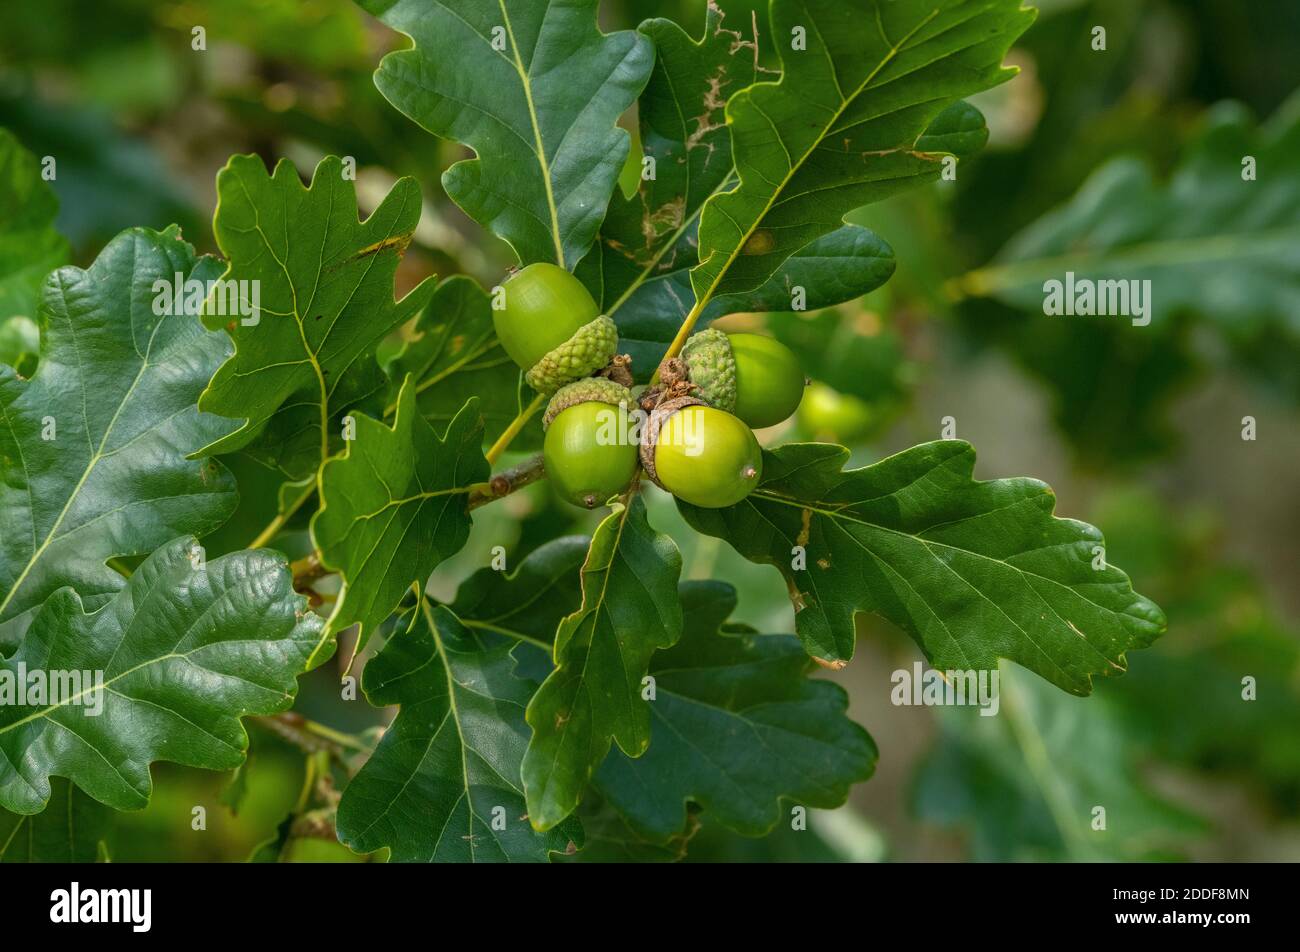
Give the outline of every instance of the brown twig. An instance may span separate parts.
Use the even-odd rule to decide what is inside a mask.
[[[542,456],[538,454],[493,476],[485,486],[471,493],[468,502],[468,508],[472,510],[509,495],[524,487],[544,478],[545,474]]]

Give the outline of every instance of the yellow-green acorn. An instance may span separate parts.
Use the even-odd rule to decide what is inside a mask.
[[[508,280],[503,287],[503,308],[492,311],[496,335],[509,356],[525,371],[528,384],[539,392],[550,393],[569,382],[586,376],[606,366],[617,351],[618,338],[616,326],[610,318],[599,315],[597,305],[580,281],[561,267],[546,263],[536,263],[524,268]]]
[[[762,469],[761,449],[751,429],[738,417],[713,407],[694,404],[673,411],[652,430],[653,479],[679,499],[701,508],[720,508],[735,505],[748,496],[759,483]]]

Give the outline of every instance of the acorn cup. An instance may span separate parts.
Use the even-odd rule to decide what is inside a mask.
[[[772,338],[761,335],[742,333],[728,334],[716,329],[708,329],[692,336],[683,348],[681,356],[697,395],[711,406],[733,414],[754,429],[772,426],[790,417],[799,406],[807,382],[797,357],[788,347]]]

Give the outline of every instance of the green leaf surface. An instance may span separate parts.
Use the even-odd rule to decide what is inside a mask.
[[[338,813],[339,839],[355,851],[368,852],[387,846],[397,862],[542,862],[581,843],[581,828],[575,819],[541,834],[528,823],[520,770],[529,734],[523,717],[532,686],[514,676],[509,644],[486,645],[479,635],[465,628],[449,609],[421,604],[408,629],[395,634],[364,670],[364,691],[375,706],[400,705],[400,712],[367,763],[345,789]]]
[[[1106,694],[1122,708],[1127,731],[1149,756],[1210,774],[1216,781],[1237,774],[1289,815],[1300,813],[1300,626],[1277,607],[1259,571],[1224,554],[1224,515],[1214,515],[1200,507],[1173,507],[1152,488],[1108,492],[1094,508],[1095,519],[1108,527],[1108,551],[1141,577],[1169,614],[1170,629],[1178,634],[1134,658],[1132,674],[1107,686]],[[1245,700],[1248,675],[1254,699]]]
[[[782,817],[781,799],[824,808],[842,805],[852,784],[871,777],[878,753],[869,735],[845,716],[849,698],[840,686],[806,677],[814,665],[795,637],[718,632],[736,605],[735,590],[721,582],[686,582],[679,588],[686,628],[679,643],[654,655],[649,669],[656,681],[650,746],[638,759],[614,751],[599,769],[593,785],[639,835],[664,844],[687,829],[687,801],[703,807],[703,822],[716,822],[747,836],[760,836],[772,830]]]
[[[697,41],[669,19],[648,20],[639,29],[655,43],[656,63],[649,82],[639,101],[640,137],[645,157],[654,161],[654,178],[639,176],[638,191],[627,200],[615,195],[596,245],[576,270],[602,307],[619,325],[621,351],[631,354],[638,377],[646,378],[653,371],[695,300],[689,270],[698,264],[698,224],[707,199],[737,185],[730,131],[724,119],[727,100],[757,78],[758,37],[726,21],[726,5],[708,4],[703,37]],[[809,310],[837,304],[869,292],[887,280],[893,269],[893,251],[873,233],[856,226],[847,226],[799,250],[759,289],[714,299],[701,319],[703,323],[739,311],[792,310],[792,287],[804,287]]]
[[[1293,158],[1300,147],[1300,96],[1295,96],[1261,129],[1237,103],[1222,103],[1210,110],[1201,131],[1166,183],[1159,180],[1148,163],[1132,156],[1116,159],[1097,170],[1070,201],[1014,236],[989,266],[962,277],[959,287],[968,294],[992,297],[1041,317],[1047,280],[1065,281],[1068,271],[1079,281],[1150,281],[1150,327],[1131,328],[1127,317],[1051,317],[1053,321],[1122,323],[1129,333],[1167,333],[1178,314],[1194,314],[1213,324],[1235,348],[1268,364],[1293,384],[1300,384],[1294,357],[1300,349],[1300,170]],[[1256,162],[1256,178],[1245,179],[1243,163],[1248,156]]]
[[[843,393],[852,395],[882,410],[902,403],[910,396],[917,369],[909,360],[903,335],[894,324],[872,311],[846,309],[842,311],[828,310],[795,319],[769,318],[767,324],[770,333],[793,350],[810,375]]]
[[[989,132],[984,116],[977,108],[964,100],[954,103],[937,116],[917,142],[916,149],[922,152],[937,152],[948,153],[961,157],[968,157],[977,153],[987,144]]]
[[[689,844],[689,837],[675,839],[666,844],[657,844],[641,838],[629,828],[625,820],[609,804],[589,802],[598,799],[588,796],[582,803],[579,814],[584,833],[584,845],[581,851],[562,861],[573,863],[672,863],[683,859]],[[689,832],[693,835],[699,827],[694,825]]]
[[[310,188],[304,186],[291,162],[281,161],[270,176],[259,157],[234,155],[217,177],[218,205],[214,228],[219,247],[230,261],[222,281],[259,283],[260,316],[247,326],[239,316],[220,316],[235,344],[235,354],[221,367],[200,399],[201,410],[246,421],[237,431],[205,448],[210,455],[244,449],[296,480],[311,475],[342,441],[342,416],[353,409],[381,410],[386,382],[374,355],[379,342],[426,305],[436,286],[429,278],[400,301],[393,301],[393,277],[420,217],[420,188],[413,178],[401,178],[372,215],[360,222],[354,186],[344,178],[342,161],[329,156],[317,166]]]
[[[236,488],[226,469],[214,460],[192,461],[185,457],[229,430],[229,422],[199,413],[194,402],[229,348],[222,336],[205,331],[195,314],[155,314],[153,282],[172,282],[174,274],[210,281],[220,270],[213,258],[199,258],[175,233],[136,229],[115,237],[87,270],[65,267],[47,278],[38,312],[43,346],[37,370],[30,380],[19,379],[10,367],[0,366],[0,620],[12,619],[36,608],[58,588],[69,584],[88,602],[122,588],[123,578],[105,564],[110,558],[145,555],[179,534],[206,532],[221,524],[236,507]]]
[[[1000,67],[1005,52],[1036,15],[1015,0],[775,0],[771,9],[773,35],[781,38],[784,72],[779,81],[758,83],[730,99],[726,112],[741,184],[708,200],[698,232],[701,264],[691,273],[697,299],[751,290],[767,283],[784,261],[814,240],[841,228],[846,212],[939,177],[943,155],[919,150],[917,143],[932,122],[957,100],[1009,79],[1015,71]],[[797,36],[806,36],[806,49],[792,49]]]
[[[490,478],[490,467],[482,452],[482,427],[475,400],[466,405],[440,438],[416,410],[414,381],[408,377],[399,397],[393,428],[358,414],[354,439],[348,441],[345,455],[327,460],[319,476],[321,507],[312,519],[311,533],[323,565],[342,574],[342,587],[321,639],[326,640],[357,623],[360,647],[396,608],[403,595],[415,585],[421,589],[438,564],[465,546],[472,522],[466,503],[470,489]],[[310,663],[321,660],[317,651]]]
[[[361,0],[363,8],[412,39],[415,47],[386,55],[376,73],[376,85],[396,108],[434,134],[460,142],[475,150],[476,158],[457,163],[442,175],[447,194],[472,217],[511,245],[523,265],[546,260],[572,269],[592,245],[629,149],[629,137],[615,122],[636,100],[649,75],[654,56],[650,40],[632,30],[603,35],[596,26],[597,0],[444,0],[433,5],[418,0]]]
[[[297,678],[319,637],[321,620],[305,610],[306,599],[296,594],[284,558],[270,551],[245,551],[196,565],[190,559],[197,543],[192,537],[174,540],[150,555],[103,608],[87,615],[75,590],[62,587],[44,604],[14,656],[0,662],[0,678],[38,672],[85,672],[80,692],[23,699],[42,703],[0,705],[0,808],[26,814],[41,812],[50,797],[52,775],[66,777],[96,800],[122,811],[146,806],[151,792],[150,763],[161,760],[214,770],[230,770],[242,763],[248,740],[239,718],[285,710],[293,703]]]
[[[573,535],[553,539],[527,555],[512,572],[502,572],[489,567],[476,572],[460,585],[451,607],[464,625],[481,632],[492,632],[517,640],[543,645],[550,649],[560,622],[579,607],[582,601],[581,573],[591,542],[589,537]]]
[[[521,371],[496,340],[489,295],[475,280],[461,274],[441,282],[413,328],[419,336],[407,341],[384,365],[390,384],[390,401],[394,401],[407,373],[415,377],[420,413],[438,428],[446,427],[471,397],[478,397],[485,426],[484,441],[494,441],[514,420],[520,409]],[[541,448],[542,433],[540,417],[535,417],[511,445],[514,450],[527,451]],[[521,398],[525,404],[532,396]]]
[[[0,809],[0,863],[94,863],[100,857],[102,845],[113,824],[114,812],[83,793],[65,779],[55,777],[51,784],[51,794],[46,808],[40,814],[24,815]]]
[[[1082,522],[1054,517],[1055,496],[1047,485],[1031,478],[974,481],[975,449],[961,440],[922,444],[866,468],[844,471],[848,450],[826,444],[791,444],[765,454],[761,484],[745,501],[729,509],[705,510],[678,503],[687,521],[698,530],[727,540],[749,560],[776,565],[786,580],[795,604],[797,633],[810,655],[839,667],[853,656],[856,613],[869,610],[911,634],[939,670],[989,670],[1002,658],[1012,659],[1073,694],[1089,694],[1093,676],[1123,672],[1127,649],[1147,646],[1164,630],[1165,618],[1157,606],[1134,592],[1126,574],[1111,565],[1093,568],[1094,547],[1105,545],[1099,530]]]
[[[697,327],[701,328],[716,319],[739,312],[787,312],[792,309],[793,289],[803,288],[806,310],[815,311],[858,298],[884,285],[893,274],[896,262],[892,248],[872,231],[858,226],[848,225],[816,240],[785,261],[762,287],[746,292],[714,296],[704,310]],[[615,314],[620,333],[620,352],[631,354],[637,378],[646,379],[652,373],[695,302],[688,265],[646,280]]]
[[[1105,695],[1085,700],[1064,695],[1004,664],[1001,674],[998,717],[983,717],[972,708],[941,709],[941,739],[920,767],[913,791],[913,805],[920,819],[966,833],[971,859],[979,861],[1128,861],[1185,858],[1178,850],[1206,826],[1201,820],[1154,790],[1141,771],[1147,750]],[[1105,828],[1096,828],[1094,810],[1099,806],[1105,809]]]
[[[25,149],[10,131],[0,128],[0,322],[15,316],[34,318],[41,285],[48,273],[66,262],[69,255],[68,242],[55,230],[54,223],[59,207],[54,191],[41,175],[42,170],[37,158]],[[13,365],[13,361],[4,356],[4,361]]]
[[[649,526],[644,501],[635,493],[628,502],[617,504],[596,530],[582,573],[583,604],[561,622],[556,634],[553,657],[556,667],[528,704],[527,721],[534,732],[522,764],[530,820],[536,829],[550,829],[573,812],[591,776],[606,756],[613,740],[629,756],[641,756],[650,741],[650,712],[640,693],[653,651],[673,645],[682,633],[682,610],[676,593],[682,558],[672,540]]]

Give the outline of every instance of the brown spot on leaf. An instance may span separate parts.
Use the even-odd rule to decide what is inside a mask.
[[[711,155],[715,148],[712,142],[704,143],[704,138],[710,133],[725,127],[725,118],[718,122],[717,115],[725,110],[726,100],[722,93],[725,82],[726,66],[719,66],[718,70],[708,79],[703,99],[704,111],[701,115],[693,117],[692,121],[696,123],[696,128],[685,141],[685,148],[688,153],[703,144],[707,147]]]
[[[796,540],[796,544],[802,547],[806,547],[808,543],[810,535],[812,510],[808,508],[804,508],[801,512],[801,529]]]
[[[647,211],[643,216],[641,227],[647,251],[652,248],[657,238],[680,228],[684,220],[686,196],[680,196],[651,212]]]
[[[788,593],[796,614],[806,608],[806,603],[803,595],[792,580],[787,580]]]
[[[394,250],[399,258],[404,255],[412,239],[412,234],[403,234],[389,237],[362,248],[347,258],[330,266],[326,271],[333,271],[349,265],[362,259],[382,253],[389,250]]]
[[[761,255],[770,253],[776,247],[776,238],[770,230],[762,229],[754,233],[746,242],[741,253],[748,255]]]

